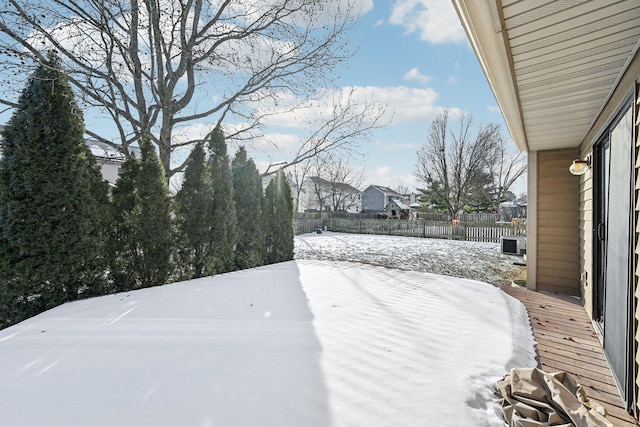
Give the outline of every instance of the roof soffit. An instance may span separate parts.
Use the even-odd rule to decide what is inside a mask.
[[[513,138],[520,149],[537,150],[576,147],[582,142],[614,88],[629,61],[640,38],[640,3],[633,1],[590,0],[489,0],[485,1],[453,0],[456,8],[500,106]],[[502,30],[503,40],[501,47],[486,35],[487,28]],[[510,78],[504,78],[506,63],[510,68]],[[517,113],[509,109],[518,108]]]

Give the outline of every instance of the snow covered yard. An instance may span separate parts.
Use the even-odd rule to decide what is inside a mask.
[[[523,268],[513,264],[521,259],[517,257],[501,254],[499,244],[453,240],[375,235],[368,235],[324,232],[320,234],[313,233],[296,236],[295,245],[295,259],[312,259],[354,261],[408,270],[428,272],[482,281],[495,284],[509,284]]]
[[[514,366],[535,366],[533,340],[523,305],[487,283],[415,271],[403,271],[374,265],[326,259],[301,260],[66,304],[0,332],[0,424],[15,426],[465,426],[504,426],[493,393],[494,382]],[[390,241],[394,241],[394,249],[406,253],[413,250],[414,239],[365,236],[368,240],[350,241],[349,236],[325,234],[296,237],[298,251],[301,247],[324,248],[323,238],[359,246],[375,264],[376,254],[388,251]],[[333,244],[337,251],[346,251],[338,242]],[[410,246],[403,250],[400,239]]]

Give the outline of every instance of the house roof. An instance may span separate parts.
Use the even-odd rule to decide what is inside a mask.
[[[541,0],[452,0],[504,116],[512,137],[520,149],[530,151],[576,147],[580,145],[595,122],[629,62],[637,52],[640,38],[640,1],[625,1],[595,0],[589,1]]]
[[[397,199],[392,199],[392,202],[398,206],[401,210],[411,210],[411,207],[410,207],[399,200]]]
[[[90,139],[87,139],[85,143],[90,150],[93,155],[98,158],[108,159],[118,161],[125,161],[125,155],[119,150],[102,142]]]
[[[332,187],[341,191],[348,193],[358,193],[361,191],[349,184],[345,183],[337,182],[333,182],[329,181],[317,176],[313,176],[308,179],[316,184],[321,186]]]
[[[386,194],[387,195],[393,196],[402,197],[403,195],[388,187],[377,185],[371,185],[366,189],[372,188],[376,189],[381,192]]]
[[[262,185],[263,189],[265,189],[273,178],[277,175],[274,174],[263,176],[261,177],[262,181]],[[295,190],[297,187],[297,185],[290,174],[286,173],[285,175],[288,181],[293,194],[295,194]]]
[[[109,145],[99,141],[92,139],[86,139],[85,144],[90,150],[94,157],[104,159],[116,161],[124,161],[126,157],[121,151]],[[129,146],[129,150],[133,153],[140,157],[141,153],[139,147]],[[0,125],[0,132],[4,129],[4,125]],[[0,134],[0,141],[2,141],[2,135]]]

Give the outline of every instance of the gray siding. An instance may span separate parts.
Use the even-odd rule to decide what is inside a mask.
[[[367,187],[362,194],[362,210],[374,210],[383,211],[386,205],[385,200],[385,195],[379,189],[372,187]]]

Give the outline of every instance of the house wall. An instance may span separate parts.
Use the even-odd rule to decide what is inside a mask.
[[[358,192],[357,194],[354,194],[346,198],[345,203],[342,209],[349,213],[359,213],[361,209],[361,205],[362,199],[361,193]]]
[[[535,247],[535,261],[534,265],[535,289],[541,291],[555,292],[568,295],[580,295],[580,276],[578,194],[579,185],[578,177],[570,174],[568,169],[572,162],[578,155],[578,149],[554,150],[536,152],[536,182]]]
[[[325,211],[324,206],[320,206],[315,190],[314,186],[310,179],[304,181],[302,187],[303,189],[299,201],[298,212],[305,212],[309,210],[320,210]]]
[[[107,181],[114,186],[118,178],[119,174],[119,170],[121,162],[115,162],[98,158],[97,162],[100,166],[103,179]]]
[[[580,295],[587,313],[592,317],[593,309],[593,286],[594,284],[593,273],[593,187],[592,170],[591,169],[586,173],[579,177],[579,216],[578,221],[579,233],[580,275]],[[580,149],[580,158],[584,159],[592,153],[591,147]]]
[[[635,414],[637,419],[640,414],[640,373],[640,330],[637,325],[640,324],[640,306],[639,302],[640,298],[640,234],[640,182],[640,82],[640,73],[636,68],[635,91],[634,96],[635,100],[633,120],[634,126],[633,134],[634,142],[634,170],[632,176],[635,180],[633,201],[634,211],[632,226],[634,233],[633,246],[634,244],[633,269],[634,273],[633,277],[632,286],[633,303],[635,308],[633,325],[634,329],[632,332],[634,339],[633,347],[635,363],[633,367],[635,376],[634,400],[635,404]]]
[[[372,210],[383,211],[385,208],[385,196],[382,192],[375,188],[369,186],[362,194],[362,210]]]
[[[640,78],[640,56],[636,50],[635,56],[619,79],[608,99],[606,104],[580,146],[580,153],[584,158],[618,112],[621,106],[631,93],[634,93],[635,100],[634,107],[634,153],[629,153],[630,157],[635,158],[635,168],[631,178],[635,180],[633,201],[634,211],[632,226],[634,255],[632,259],[632,289],[634,313],[635,320],[632,324],[634,340],[631,350],[635,360],[634,372],[632,374],[636,384],[634,401],[636,408],[635,412],[637,417],[640,404],[638,389],[640,389],[640,375],[638,375],[640,362],[640,331],[637,326],[640,322],[640,308],[638,302],[640,291],[638,284],[640,280],[640,144],[638,137],[640,130],[640,120],[638,120],[640,107],[640,86],[638,82]],[[582,281],[581,292],[586,312],[589,316],[593,316],[593,287],[594,279],[592,275],[593,267],[592,234],[593,202],[592,204],[593,188],[590,170],[580,181],[581,192],[580,197],[580,238],[581,242],[580,261],[581,271],[586,272],[586,280]]]

